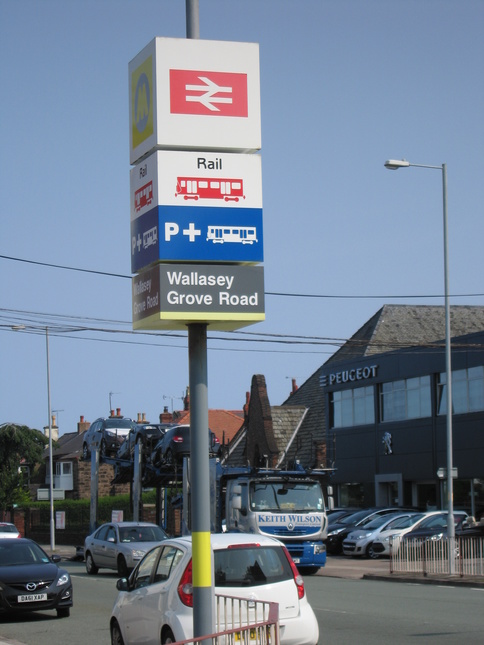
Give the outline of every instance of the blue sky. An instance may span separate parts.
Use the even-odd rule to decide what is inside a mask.
[[[443,305],[442,178],[440,171],[416,168],[388,172],[383,165],[387,158],[404,158],[413,163],[448,166],[448,189],[450,291],[453,304],[484,305],[484,189],[482,159],[484,148],[484,2],[480,0],[200,0],[200,38],[260,43],[266,321],[232,334],[209,333],[208,375],[210,408],[242,409],[253,373],[265,375],[271,404],[279,405],[288,397],[293,377],[300,386],[337,348],[337,341],[348,338],[385,303]],[[154,36],[186,37],[184,0],[4,0],[0,5],[1,166],[0,281],[0,422],[9,421],[40,428],[48,423],[45,328],[49,328],[51,408],[56,410],[61,433],[74,431],[81,415],[91,421],[117,407],[128,417],[143,411],[152,422],[165,407],[178,409],[189,378],[186,333],[168,332],[155,338],[131,332],[128,63]]]

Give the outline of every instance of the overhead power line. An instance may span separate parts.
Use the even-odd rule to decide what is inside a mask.
[[[442,298],[444,294],[427,294],[393,295],[372,294],[360,295],[326,294],[314,294],[283,292],[265,291],[263,295],[268,296],[300,298],[339,299],[417,299]],[[133,276],[109,272],[105,272],[97,270],[81,268],[19,258],[0,254],[0,258],[12,261],[20,262],[70,271],[88,273],[131,280]],[[469,293],[467,294],[453,294],[448,297],[454,298],[471,298],[484,296],[484,293]]]

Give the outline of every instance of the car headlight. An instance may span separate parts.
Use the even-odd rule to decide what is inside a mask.
[[[358,540],[366,538],[372,534],[370,533],[364,532],[366,533],[360,533],[349,536],[351,539]]]
[[[428,539],[434,541],[440,540],[444,537],[443,533],[441,533],[433,535],[426,539]]]
[[[68,573],[65,573],[60,576],[57,581],[56,586],[62,586],[68,584],[70,581],[70,577]]]
[[[337,535],[343,531],[345,530],[343,528],[339,528],[329,532],[328,535],[328,537]]]
[[[137,549],[132,551],[132,557],[137,558],[141,558],[145,555],[146,551]]]

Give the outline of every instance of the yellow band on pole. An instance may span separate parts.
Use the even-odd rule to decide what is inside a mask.
[[[210,540],[210,532],[192,532],[192,575],[194,587],[211,587],[212,583],[211,547]]]

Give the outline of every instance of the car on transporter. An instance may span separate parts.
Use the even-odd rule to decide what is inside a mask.
[[[305,593],[304,582],[285,546],[279,541],[268,536],[237,533],[220,533],[210,535],[213,558],[214,585],[217,602],[222,602],[221,595],[244,600],[226,604],[214,617],[213,621],[216,632],[242,626],[243,622],[261,622],[263,609],[260,603],[277,602],[279,606],[280,645],[317,645],[319,636],[318,622]],[[111,645],[130,645],[136,643],[157,643],[163,645],[193,638],[192,537],[186,536],[166,540],[146,554],[129,578],[124,577],[117,581],[118,596],[114,605],[110,622]],[[229,642],[249,642],[238,631]],[[244,620],[244,607],[249,607],[249,620]],[[255,632],[250,642],[262,642]]]
[[[112,416],[105,418],[99,418],[94,421],[84,435],[82,453],[83,459],[88,459],[91,455],[91,450],[94,444],[98,444],[101,457],[114,456],[118,451],[121,445],[126,439],[131,429],[136,426],[135,421],[127,417],[119,416]]]

